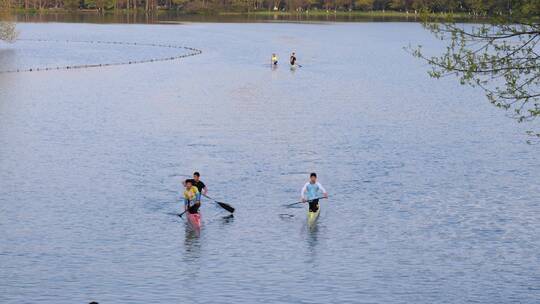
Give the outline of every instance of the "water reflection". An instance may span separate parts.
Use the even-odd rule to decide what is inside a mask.
[[[14,61],[15,61],[16,56],[16,52],[14,49],[8,48],[6,49],[0,49],[0,66],[6,66],[10,63]]]
[[[234,221],[234,215],[232,214],[228,214],[230,215],[222,216],[220,219],[219,223],[222,224],[219,226],[223,227],[227,226],[233,223]]]
[[[315,261],[317,254],[317,249],[319,242],[319,228],[317,222],[315,222],[312,224],[307,223],[306,225],[307,235],[306,239],[308,255],[307,263],[310,264],[315,263]]]
[[[189,261],[195,260],[200,258],[201,245],[200,230],[196,230],[191,227],[187,222],[184,223],[185,229],[185,236],[184,245],[185,253],[184,257]]]
[[[362,16],[354,15],[333,14],[319,15],[298,15],[294,14],[290,15],[275,14],[271,15],[252,14],[208,15],[199,14],[195,15],[187,15],[181,12],[169,11],[161,11],[152,13],[114,12],[99,13],[97,12],[76,12],[17,13],[17,22],[64,22],[87,23],[140,23],[144,24],[194,22],[229,22],[233,23],[252,22],[318,22],[316,21],[331,22],[337,21],[346,22],[376,22],[387,21],[389,22],[402,21],[418,22],[417,18],[413,16],[370,16],[366,15]]]
[[[540,171],[537,150],[519,142],[519,128],[488,106],[469,101],[482,98],[452,82],[434,84],[426,80],[425,68],[403,53],[402,46],[425,31],[419,25],[395,24],[283,25],[198,24],[187,26],[98,26],[83,24],[19,24],[26,37],[48,36],[57,39],[101,39],[113,41],[174,41],[215,51],[180,63],[138,65],[90,70],[0,75],[0,203],[0,222],[0,286],[2,303],[23,303],[33,295],[48,295],[41,303],[52,299],[51,288],[61,285],[63,294],[75,299],[88,298],[88,293],[108,295],[110,302],[129,302],[132,297],[143,303],[169,303],[181,297],[190,303],[219,303],[233,294],[235,303],[352,303],[362,298],[391,304],[404,303],[535,303],[539,263],[535,260],[540,246],[538,212]],[[209,184],[225,198],[233,200],[238,212],[230,219],[224,211],[204,206],[202,232],[197,236],[176,213],[182,212],[177,190],[181,171],[201,170]],[[325,205],[315,229],[307,229],[306,208],[286,208],[280,205],[297,196],[297,182],[316,169],[328,189],[340,194]],[[297,38],[293,47],[313,64],[291,76],[288,61],[275,72],[268,69],[268,51],[285,35]],[[50,44],[22,58],[21,65],[56,61],[73,52],[61,45]],[[119,49],[101,50],[104,56],[123,58]],[[438,44],[426,42],[426,48],[437,52]],[[132,291],[129,299],[123,292],[127,286]],[[327,61],[327,54],[342,54]]]

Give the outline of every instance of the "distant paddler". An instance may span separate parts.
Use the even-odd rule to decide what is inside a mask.
[[[277,65],[278,63],[278,58],[276,54],[274,53],[273,52],[271,59],[271,64],[273,65]]]
[[[297,59],[295,53],[296,52],[293,52],[290,57],[290,62],[291,66],[296,66],[296,63]]]
[[[301,201],[305,203],[305,202],[309,202],[309,212],[317,212],[319,209],[319,199],[324,198],[328,198],[328,194],[324,187],[317,181],[317,174],[313,172],[310,175],[310,179],[303,187],[301,191]]]

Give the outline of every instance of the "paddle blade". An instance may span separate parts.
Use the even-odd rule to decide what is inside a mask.
[[[234,208],[228,204],[222,202],[218,202],[216,201],[217,204],[224,209],[230,212],[230,213],[234,213],[235,209],[236,208]]]

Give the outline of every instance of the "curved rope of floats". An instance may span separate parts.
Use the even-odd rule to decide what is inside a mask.
[[[148,63],[152,62],[169,61],[193,56],[201,54],[202,50],[194,48],[182,46],[159,44],[149,43],[127,42],[103,41],[85,41],[63,40],[32,39],[18,39],[18,41],[47,42],[83,43],[92,44],[126,45],[133,46],[139,46],[158,47],[176,49],[189,50],[187,54],[178,55],[170,57],[153,58],[112,63],[90,64],[72,65],[52,67],[17,69],[0,71],[0,74],[12,73],[29,72],[42,71],[61,70],[80,69],[100,67],[126,65]]]

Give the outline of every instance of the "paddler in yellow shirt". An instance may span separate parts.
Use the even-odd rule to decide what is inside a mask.
[[[273,65],[277,65],[278,63],[278,58],[276,54],[274,53],[273,52],[271,59],[272,66]]]
[[[185,209],[183,210],[187,210],[190,214],[198,213],[198,208],[199,210],[201,204],[200,199],[200,193],[198,189],[193,184],[193,180],[188,178],[185,182],[184,201],[184,205]]]

